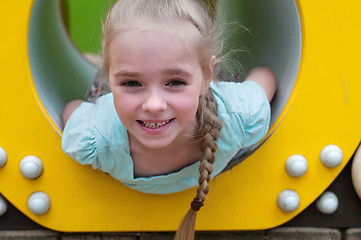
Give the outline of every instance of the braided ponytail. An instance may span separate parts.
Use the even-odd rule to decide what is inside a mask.
[[[212,93],[209,89],[205,95],[200,97],[199,104],[196,116],[199,124],[199,134],[201,137],[200,147],[202,152],[200,160],[200,166],[199,170],[200,174],[199,179],[199,185],[196,196],[192,201],[190,210],[187,213],[180,224],[175,237],[175,240],[193,240],[195,231],[195,223],[197,211],[202,207],[209,189],[208,183],[210,179],[210,175],[213,171],[213,164],[215,160],[214,151],[215,153],[217,146],[216,140],[218,139],[222,126],[222,122],[217,116],[217,103]]]

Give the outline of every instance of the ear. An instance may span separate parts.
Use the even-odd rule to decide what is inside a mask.
[[[201,93],[201,95],[207,94],[205,93],[207,92],[211,81],[212,81],[213,77],[213,71],[216,64],[216,57],[213,55],[212,55],[210,60],[209,67],[209,73],[205,79]]]

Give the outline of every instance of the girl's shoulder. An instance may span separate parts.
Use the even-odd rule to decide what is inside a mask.
[[[243,82],[211,82],[210,86],[215,97],[217,101],[219,114],[228,113],[228,114],[239,113],[243,114],[247,113],[252,114],[252,112],[257,111],[261,108],[269,108],[269,103],[266,95],[264,91],[261,86],[254,82],[250,81]]]
[[[63,136],[63,141],[68,140],[70,135],[78,135],[77,139],[81,140],[80,138],[91,140],[96,142],[96,145],[99,151],[105,148],[121,145],[128,143],[126,129],[120,121],[115,110],[112,98],[112,93],[99,97],[95,103],[83,102],[73,113],[69,119],[64,129]]]

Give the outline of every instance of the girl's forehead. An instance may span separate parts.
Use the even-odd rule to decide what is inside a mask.
[[[200,33],[194,24],[189,21],[183,19],[161,20],[155,20],[147,18],[138,18],[140,19],[135,19],[130,22],[121,24],[123,25],[119,27],[117,32],[120,34],[126,34],[127,32],[131,32],[134,34],[140,34],[150,32],[158,33],[160,34],[164,34],[170,37],[182,38],[185,40],[191,40],[196,41],[200,38]]]
[[[165,70],[174,69],[183,69],[183,71],[192,72],[198,71],[199,62],[200,58],[197,46],[191,39],[190,35],[190,31],[196,31],[189,25],[181,31],[177,31],[176,22],[164,24],[156,23],[144,23],[144,25],[137,24],[136,27],[132,27],[118,32],[111,43],[108,56],[109,58],[109,64],[113,72],[146,72],[149,74],[156,74]]]
[[[153,56],[154,58],[161,59],[176,57],[198,58],[197,46],[186,33],[167,30],[163,28],[158,28],[150,27],[152,28],[138,29],[138,28],[120,32],[114,38],[110,46],[109,53],[109,57],[114,60],[135,57],[133,58],[141,59],[147,56]]]
[[[137,20],[126,26],[126,28],[118,29],[112,39],[109,47],[107,56],[109,61],[109,64],[114,66],[118,64],[125,65],[134,65],[139,66],[140,62],[145,65],[154,66],[154,59],[158,59],[158,63],[180,64],[180,62],[187,63],[197,64],[200,59],[199,44],[199,31],[194,25],[187,21],[182,20],[163,22]]]

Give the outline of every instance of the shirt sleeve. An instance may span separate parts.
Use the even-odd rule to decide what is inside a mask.
[[[240,149],[248,147],[260,141],[266,134],[269,128],[270,114],[270,105],[263,89],[255,82],[248,81],[243,83],[225,82],[221,82],[213,83],[212,81],[210,86],[216,99],[218,107],[218,116],[221,120],[223,124],[220,135],[217,141],[218,147],[216,153],[215,151],[216,159],[214,166],[214,171],[210,177],[213,177],[220,173],[227,165],[232,158],[238,153]]]
[[[97,160],[98,158],[98,151],[95,138],[95,127],[93,123],[94,117],[95,111],[94,113],[95,104],[87,102],[83,102],[72,114],[65,126],[63,133],[62,140],[62,147],[64,152],[75,160],[84,165],[89,164],[94,168],[98,168],[100,167]]]
[[[244,82],[245,85],[246,83],[249,95],[247,99],[248,105],[248,110],[249,114],[248,119],[245,119],[245,129],[246,131],[245,146],[249,146],[255,144],[264,137],[267,133],[269,128],[271,112],[270,109],[270,105],[267,97],[262,87],[256,83],[251,81]]]
[[[213,84],[213,89],[218,105],[219,116],[224,123],[224,132],[227,136],[225,137],[237,143],[240,148],[247,147],[256,143],[264,137],[268,131],[270,119],[270,105],[263,89],[256,83],[251,81],[247,81],[242,83],[226,82],[221,82]]]

